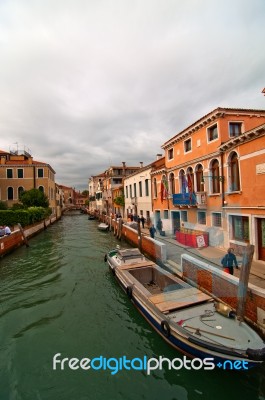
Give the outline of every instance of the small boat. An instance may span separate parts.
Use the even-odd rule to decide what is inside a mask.
[[[101,223],[98,225],[98,229],[101,231],[107,231],[109,229],[109,225],[105,223]]]
[[[122,249],[117,248],[107,253],[105,259],[119,283],[141,314],[164,339],[177,350],[192,358],[203,360],[211,358],[214,366],[223,367],[235,363],[237,369],[243,369],[246,364],[249,368],[262,363],[265,359],[265,344],[259,335],[244,321],[239,322],[234,311],[228,306],[223,303],[215,301],[212,297],[182,280],[146,258],[138,249]]]
[[[95,216],[91,215],[89,215],[88,218],[88,220],[95,220]]]

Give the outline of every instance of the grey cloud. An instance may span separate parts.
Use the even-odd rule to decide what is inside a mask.
[[[231,2],[227,0],[190,0],[183,2],[172,0],[117,0],[113,2],[105,0],[63,0],[39,2],[31,0],[16,0],[0,3],[0,148],[7,150],[15,142],[30,147],[35,159],[49,162],[56,171],[56,180],[61,183],[86,189],[88,176],[104,171],[110,163],[119,164],[123,161],[136,165],[141,161],[148,163],[154,160],[163,142],[217,106],[256,108],[264,108],[264,98],[260,92],[264,86],[264,72],[265,56],[263,50],[265,4],[263,0],[235,0]]]

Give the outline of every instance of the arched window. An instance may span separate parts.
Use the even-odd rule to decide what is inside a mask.
[[[187,170],[187,179],[188,191],[189,193],[193,193],[194,191],[194,177],[193,170],[190,166]]]
[[[167,198],[168,194],[168,184],[167,180],[166,175],[162,175],[161,179],[160,192],[161,202],[163,202],[163,200]]]
[[[185,172],[182,168],[179,172],[179,181],[180,189],[180,193],[186,193],[187,183],[186,179]]]
[[[7,195],[8,200],[13,200],[14,198],[14,192],[13,187],[8,187],[7,191],[8,197]]]
[[[196,191],[199,192],[203,192],[204,190],[203,178],[203,166],[200,164],[198,164],[196,168],[195,174],[196,180]]]
[[[212,161],[211,166],[211,178],[212,176],[211,183],[212,193],[220,193],[220,180],[219,165],[219,161],[215,159],[215,160]]]
[[[19,200],[21,195],[24,191],[24,188],[20,186],[19,188],[18,186],[18,198]]]
[[[155,177],[153,182],[154,188],[154,198],[157,198],[157,181]]]
[[[231,191],[239,191],[240,189],[240,182],[239,169],[238,156],[236,152],[233,152],[230,156],[230,164],[229,162],[230,170],[230,185]]]
[[[44,192],[44,187],[43,186],[39,186],[38,190],[39,189],[43,194]]]
[[[174,173],[170,173],[169,178],[169,190],[171,195],[175,194],[175,184]]]

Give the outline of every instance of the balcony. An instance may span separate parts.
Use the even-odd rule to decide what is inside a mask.
[[[207,205],[207,196],[206,192],[199,192],[197,193],[183,193],[173,194],[172,198],[173,200],[173,205],[175,206],[184,207],[182,206],[191,207],[189,206],[196,207],[202,209],[206,209]]]
[[[191,206],[195,206],[197,205],[197,201],[196,197],[194,193],[180,193],[176,194],[173,194],[172,199],[173,197],[173,205],[176,206],[187,206],[185,207]]]

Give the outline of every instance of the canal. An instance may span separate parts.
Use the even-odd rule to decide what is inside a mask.
[[[260,400],[265,399],[265,371],[264,367],[242,372],[214,370],[210,371],[181,369],[177,371],[169,370],[166,366],[147,375],[145,371],[124,369],[114,374],[114,369],[70,369],[66,364],[64,369],[53,369],[53,356],[60,352],[59,358],[96,358],[94,366],[99,367],[103,357],[107,359],[114,358],[109,365],[114,366],[115,359],[125,356],[129,359],[158,358],[162,356],[172,360],[177,357],[184,358],[166,344],[151,328],[138,312],[118,285],[103,260],[107,250],[116,246],[117,242],[112,233],[98,232],[96,221],[89,221],[85,215],[80,214],[75,216],[67,216],[31,240],[29,248],[23,247],[0,260],[0,400],[104,400],[145,400],[162,399],[179,400],[220,399]],[[140,362],[134,365],[140,368]]]

